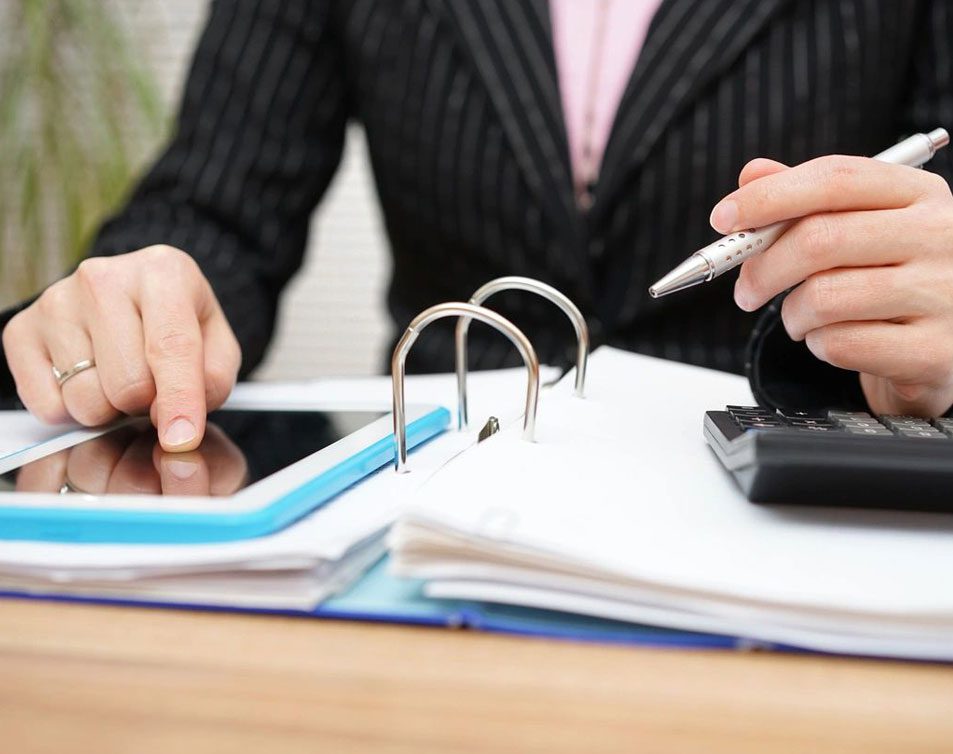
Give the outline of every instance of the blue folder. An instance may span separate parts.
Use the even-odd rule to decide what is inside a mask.
[[[45,592],[41,594],[13,591],[0,591],[0,597],[162,608],[191,609],[215,612],[234,612],[390,623],[477,630],[500,633],[606,643],[701,649],[779,649],[779,646],[721,635],[690,632],[576,615],[560,612],[471,601],[435,599],[423,595],[423,582],[397,578],[388,574],[386,556],[346,591],[327,600],[313,610],[273,609],[213,606],[190,603],[175,603],[103,598]]]

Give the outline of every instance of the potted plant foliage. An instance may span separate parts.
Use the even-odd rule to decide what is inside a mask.
[[[164,121],[161,101],[153,77],[134,44],[131,20],[120,12],[130,5],[112,0],[4,0],[0,5],[0,306],[28,296],[67,271],[82,256],[98,224],[122,199],[142,161],[160,138]]]

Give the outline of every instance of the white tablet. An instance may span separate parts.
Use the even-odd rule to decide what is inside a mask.
[[[330,500],[339,493],[394,460],[395,448],[391,415],[379,412],[327,410],[229,410],[211,413],[203,443],[195,452],[180,454],[163,453],[155,432],[147,418],[130,418],[105,428],[77,430],[0,459],[0,538],[72,542],[153,543],[187,543],[225,541],[266,535],[286,526]],[[450,424],[450,413],[442,407],[417,407],[407,408],[407,447],[414,447],[442,432]]]

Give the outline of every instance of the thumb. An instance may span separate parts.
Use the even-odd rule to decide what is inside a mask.
[[[783,171],[789,167],[783,163],[765,158],[756,158],[745,165],[739,176],[739,188],[755,180]]]

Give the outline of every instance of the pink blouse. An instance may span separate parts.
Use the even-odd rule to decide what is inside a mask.
[[[593,166],[598,170],[620,101],[630,77],[650,24],[661,0],[550,0],[554,42],[561,96],[575,182],[583,182],[594,176],[586,175],[585,149],[587,108],[593,108],[593,119],[589,134]],[[602,12],[606,14],[602,19],[602,42],[595,50],[599,33],[599,16]],[[594,86],[594,94],[588,92],[590,85]]]

